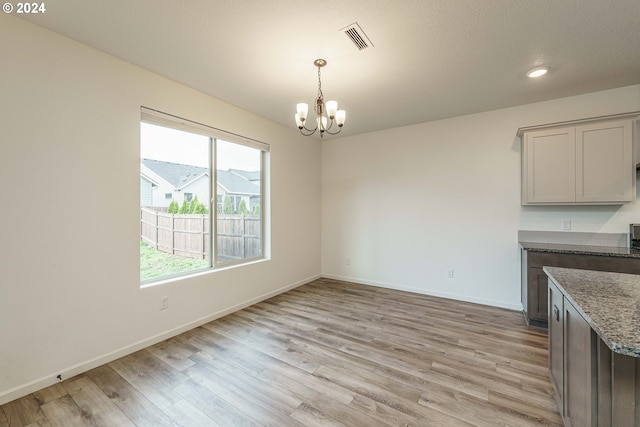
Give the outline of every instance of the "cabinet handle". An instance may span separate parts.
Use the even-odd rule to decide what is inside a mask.
[[[555,305],[553,307],[553,314],[557,322],[558,321],[560,320],[560,312],[559,308]]]

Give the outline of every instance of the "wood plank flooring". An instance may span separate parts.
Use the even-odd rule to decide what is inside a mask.
[[[554,401],[547,369],[547,331],[525,327],[521,313],[444,299],[326,279],[320,279],[300,287],[0,407],[0,427],[29,426],[391,426],[562,426]]]

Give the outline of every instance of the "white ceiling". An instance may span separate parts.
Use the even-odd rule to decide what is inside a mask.
[[[321,72],[325,99],[336,99],[347,112],[347,122],[341,136],[350,135],[640,83],[640,1],[634,0],[185,0],[47,0],[45,14],[22,16],[30,21],[182,83],[288,127],[295,128],[293,116],[296,102],[313,103],[317,90],[317,71],[312,61],[324,57],[329,63]],[[356,21],[374,45],[360,52],[341,29]],[[552,70],[542,79],[530,80],[524,74],[530,69],[544,63]]]

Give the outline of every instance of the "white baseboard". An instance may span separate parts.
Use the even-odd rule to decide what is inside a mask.
[[[9,390],[0,392],[0,405],[7,403],[52,385],[59,381],[56,376],[60,375],[65,380],[95,368],[182,333],[247,307],[308,283],[321,277],[319,274],[310,277],[246,301],[175,328],[137,342],[114,351],[60,370],[43,377]]]
[[[522,306],[519,304],[512,304],[508,302],[469,297],[468,296],[436,291],[414,288],[393,284],[368,280],[352,277],[327,274],[322,274],[322,277],[330,279],[339,280],[355,283],[409,292],[455,300],[508,309],[516,311],[522,311]]]

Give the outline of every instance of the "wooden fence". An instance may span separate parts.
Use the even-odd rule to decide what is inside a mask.
[[[184,257],[200,259],[207,259],[210,252],[209,244],[210,240],[209,221],[209,214],[171,214],[142,206],[140,215],[141,241],[160,251]],[[226,261],[249,258],[260,256],[262,252],[261,234],[261,217],[257,215],[218,215],[217,226],[217,261]]]
[[[217,261],[228,261],[256,257],[262,255],[261,228],[261,215],[218,215],[217,224]]]

